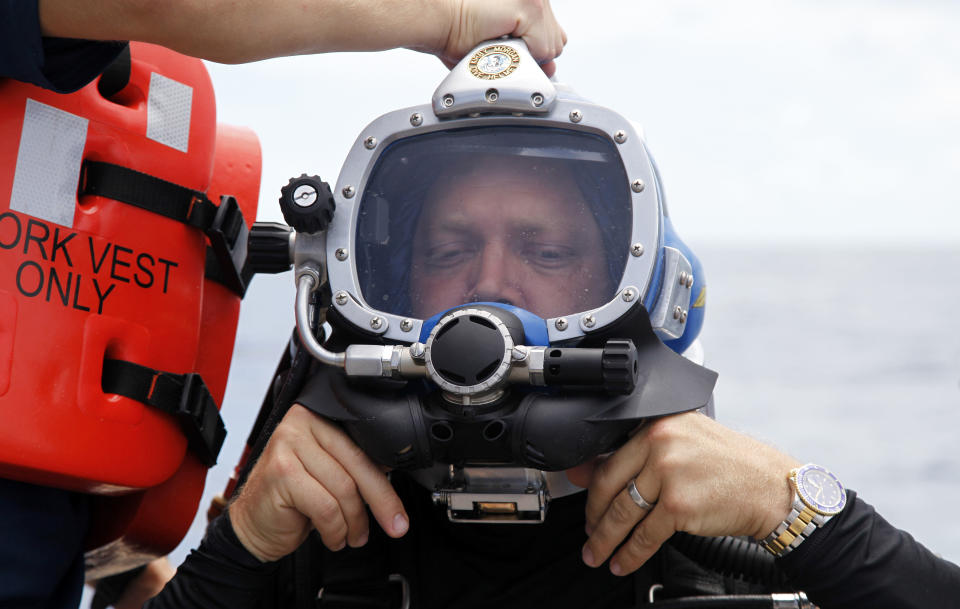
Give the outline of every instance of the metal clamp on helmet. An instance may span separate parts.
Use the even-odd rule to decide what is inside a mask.
[[[546,473],[560,471],[617,448],[645,418],[707,407],[717,375],[679,355],[694,343],[703,321],[704,283],[698,261],[672,230],[656,168],[639,133],[619,114],[586,101],[547,79],[520,40],[501,40],[480,45],[458,65],[436,91],[431,104],[390,112],[368,125],[349,153],[335,188],[325,191],[316,178],[297,177],[285,189],[286,204],[302,226],[292,248],[297,280],[296,322],[303,347],[329,367],[312,379],[300,401],[318,413],[338,422],[372,458],[390,467],[414,470],[452,519],[540,521],[549,498],[571,492]],[[311,333],[317,315],[326,320],[333,334],[325,339]],[[323,218],[303,218],[318,199],[330,199],[315,212]]]

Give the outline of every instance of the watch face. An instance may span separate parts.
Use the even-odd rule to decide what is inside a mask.
[[[796,480],[797,492],[803,502],[815,511],[823,515],[832,516],[842,511],[846,501],[846,496],[844,488],[836,476],[824,468],[810,463],[797,471]]]

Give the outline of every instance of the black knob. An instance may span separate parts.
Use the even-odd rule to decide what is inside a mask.
[[[292,263],[291,258],[291,235],[293,231],[290,227],[279,223],[267,222],[255,222],[249,231],[246,269],[253,273],[275,274],[284,272],[290,269]]]
[[[604,388],[610,393],[628,395],[632,393],[636,387],[639,374],[639,367],[637,350],[632,340],[620,339],[612,339],[607,341],[603,348],[601,363]]]
[[[329,185],[317,176],[309,176],[303,174],[299,177],[290,179],[287,185],[281,188],[280,207],[286,222],[298,232],[313,233],[324,231],[332,220],[335,208],[335,202]]]

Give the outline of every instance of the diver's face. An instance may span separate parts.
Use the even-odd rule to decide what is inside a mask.
[[[435,190],[424,205],[414,236],[411,275],[411,297],[414,315],[423,319],[455,306],[476,301],[500,302],[517,306],[546,319],[601,306],[612,295],[600,230],[574,182],[563,174],[549,177],[511,167],[500,167],[493,171],[477,171]]]

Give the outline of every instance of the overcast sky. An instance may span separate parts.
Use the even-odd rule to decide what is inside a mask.
[[[689,242],[848,240],[884,243],[960,243],[957,179],[960,164],[960,3],[945,0],[848,2],[775,0],[636,2],[554,0],[553,7],[571,40],[559,62],[558,77],[583,95],[642,124],[661,168],[677,229]],[[211,65],[221,121],[254,127],[262,141],[264,158],[261,219],[278,219],[277,192],[289,177],[307,171],[334,182],[346,152],[366,124],[389,110],[427,102],[447,71],[433,57],[404,50],[373,54],[343,54],[272,60],[244,66]]]

